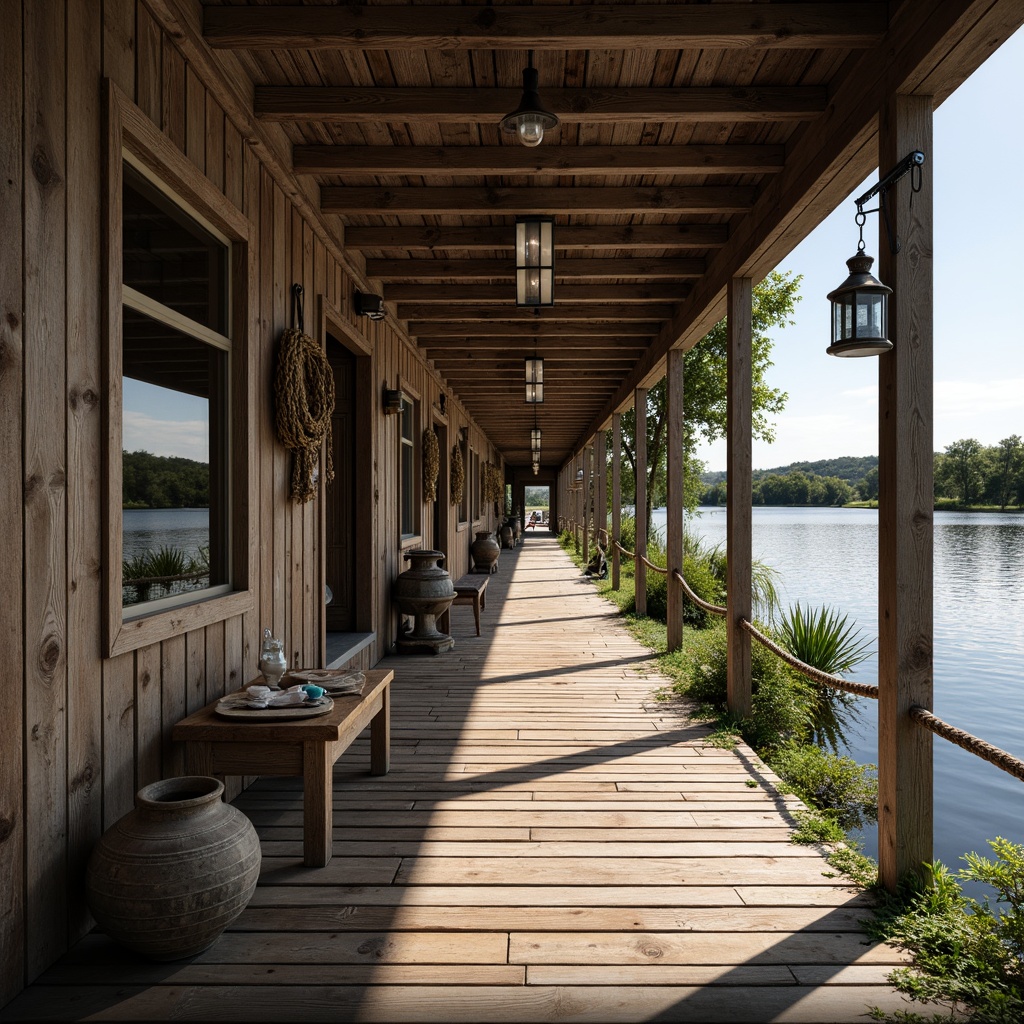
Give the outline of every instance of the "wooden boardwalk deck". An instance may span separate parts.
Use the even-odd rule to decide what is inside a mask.
[[[237,801],[259,829],[265,856],[260,885],[250,907],[212,949],[188,962],[149,965],[125,954],[100,935],[91,935],[0,1015],[0,1019],[455,1022],[862,1021],[868,1005],[903,1006],[883,980],[899,956],[867,940],[859,927],[865,900],[831,873],[819,853],[789,843],[792,800],[780,796],[749,750],[723,751],[704,745],[705,731],[651,698],[661,681],[645,668],[646,655],[547,534],[529,534],[522,549],[502,552],[499,573],[491,578],[481,637],[475,638],[471,614],[453,611],[456,650],[441,656],[393,658],[393,772],[383,779],[365,775],[365,739],[336,765],[334,859],[322,870],[301,865],[301,796],[296,780],[263,779]]]

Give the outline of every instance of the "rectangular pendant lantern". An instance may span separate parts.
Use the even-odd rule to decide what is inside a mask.
[[[553,306],[554,255],[553,240],[553,217],[530,216],[516,219],[516,306]]]
[[[531,452],[539,454],[541,447],[541,429],[536,427],[531,429]]]
[[[544,371],[542,358],[525,358],[525,402],[533,404],[543,403],[544,399],[543,391]]]

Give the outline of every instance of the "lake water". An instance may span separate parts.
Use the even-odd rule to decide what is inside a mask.
[[[1024,756],[1024,514],[935,513],[934,580],[934,712],[942,718],[1018,756]],[[848,614],[873,642],[877,636],[877,511],[857,509],[805,509],[756,507],[753,511],[753,555],[778,570],[784,606],[799,600],[803,606],[829,604]],[[953,868],[963,867],[959,857],[971,849],[990,855],[986,840],[999,835],[1024,844],[1024,783],[936,736],[933,741],[935,798],[934,821],[935,855]],[[863,764],[877,760],[877,718],[875,701],[858,699],[863,711],[860,723],[849,731],[847,752]],[[725,508],[704,508],[689,522],[695,532],[714,544],[725,545]],[[873,656],[848,674],[849,679],[877,683],[877,658]],[[865,852],[875,856],[878,844],[874,833],[863,836]],[[664,529],[665,510],[654,511],[654,526]]]
[[[197,556],[200,547],[209,544],[209,510],[204,508],[194,509],[127,509],[123,511],[123,546],[125,559],[164,546],[180,548],[189,556]]]

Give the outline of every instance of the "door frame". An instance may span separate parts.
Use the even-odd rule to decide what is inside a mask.
[[[373,539],[374,503],[373,471],[378,443],[373,401],[372,345],[357,329],[347,322],[339,309],[321,293],[317,298],[317,341],[326,355],[328,333],[354,358],[354,405],[356,444],[352,483],[355,511],[354,622],[355,632],[376,633],[377,575]],[[326,606],[325,602],[327,490],[326,486],[320,488],[317,504],[318,511],[317,606],[319,661],[323,661],[326,651]],[[325,452],[321,451],[321,464],[325,464]],[[364,438],[370,443],[361,443]]]

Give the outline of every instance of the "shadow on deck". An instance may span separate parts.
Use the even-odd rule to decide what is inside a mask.
[[[793,798],[780,797],[748,748],[727,752],[705,745],[706,732],[651,696],[663,680],[645,668],[646,655],[548,534],[527,535],[523,548],[502,552],[499,573],[491,578],[479,639],[468,608],[452,609],[456,650],[439,657],[393,657],[393,771],[383,779],[367,776],[368,743],[364,737],[335,766],[334,859],[322,870],[301,866],[302,809],[300,780],[264,778],[236,801],[258,827],[265,853],[260,885],[247,911],[210,950],[188,961],[156,966],[126,954],[101,935],[89,936],[0,1015],[0,1019],[113,1020],[544,1022],[553,1021],[839,1022],[863,1020],[869,1005],[904,1006],[883,980],[900,957],[862,934],[865,898],[833,875],[818,852],[789,843]]]

